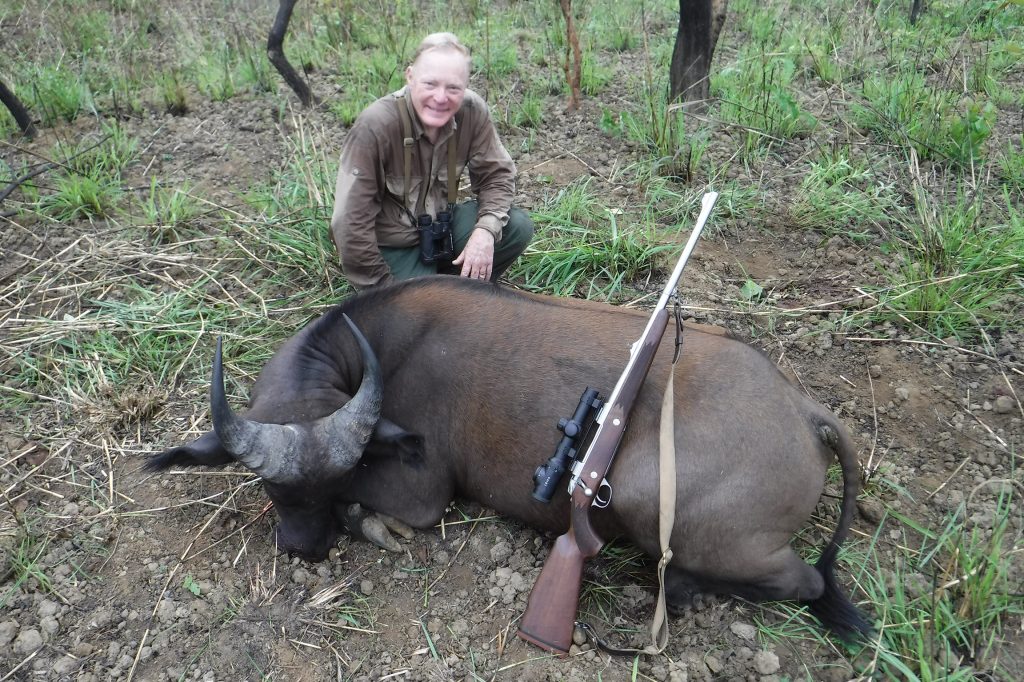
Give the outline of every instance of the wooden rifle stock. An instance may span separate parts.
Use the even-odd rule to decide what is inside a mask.
[[[533,587],[517,633],[519,637],[541,648],[565,656],[571,646],[585,561],[594,557],[605,544],[592,527],[590,515],[598,489],[611,465],[626,427],[628,416],[652,364],[668,322],[668,311],[662,307],[653,317],[632,364],[622,378],[620,390],[613,396],[585,459],[580,478],[571,495],[570,527],[566,533],[558,537]]]

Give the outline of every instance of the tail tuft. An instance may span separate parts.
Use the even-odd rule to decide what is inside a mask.
[[[854,642],[871,634],[874,630],[863,615],[844,593],[835,576],[834,567],[840,545],[831,541],[815,566],[824,579],[825,589],[821,597],[808,604],[810,612],[828,629],[847,642]]]

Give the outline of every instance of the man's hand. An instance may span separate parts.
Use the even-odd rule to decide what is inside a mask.
[[[461,276],[471,278],[488,279],[492,275],[494,251],[494,237],[487,229],[477,228],[472,233],[465,247],[456,259],[452,261],[453,265],[462,265]]]

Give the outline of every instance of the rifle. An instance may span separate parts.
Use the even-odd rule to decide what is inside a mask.
[[[627,364],[602,410],[595,420],[598,426],[583,459],[574,463],[568,490],[571,499],[570,526],[566,533],[558,537],[533,587],[517,633],[519,637],[545,650],[565,655],[571,645],[585,561],[595,556],[605,544],[592,527],[590,513],[592,507],[604,508],[611,502],[612,488],[605,478],[623,436],[632,407],[649,371],[668,322],[667,303],[674,292],[683,270],[718,197],[717,192],[707,192],[702,199],[702,208],[693,231],[640,338],[633,344]]]

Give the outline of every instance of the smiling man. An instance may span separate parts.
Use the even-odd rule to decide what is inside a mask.
[[[527,213],[513,207],[515,166],[499,139],[485,101],[468,87],[471,60],[468,49],[452,33],[435,33],[424,38],[405,73],[407,86],[374,102],[361,113],[345,140],[341,155],[331,230],[347,278],[355,288],[361,289],[415,276],[439,273],[496,281],[526,247],[533,234],[533,225]],[[458,181],[466,169],[475,199],[457,203]]]

